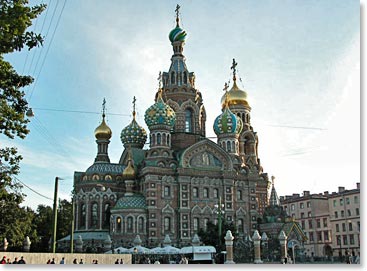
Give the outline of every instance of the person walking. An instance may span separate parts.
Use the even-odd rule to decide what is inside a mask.
[[[6,264],[6,256],[3,256],[2,261],[1,259],[0,264]]]
[[[120,259],[120,264],[124,264],[124,263],[123,259]]]
[[[24,259],[22,255],[21,258],[18,262],[18,264],[26,264],[25,260]]]
[[[51,259],[48,259],[48,260],[46,264],[50,264],[51,263]]]
[[[79,264],[85,264],[83,262],[83,258],[82,260],[81,258]]]
[[[116,259],[115,264],[119,264],[119,259]]]
[[[73,261],[73,264],[78,264],[77,261],[76,257]]]
[[[358,252],[358,254],[355,259],[354,263],[356,264],[360,264],[360,252]]]
[[[18,264],[18,258],[16,257],[14,261],[13,260],[12,264]]]
[[[62,259],[60,262],[60,264],[65,264],[65,260],[63,256]]]
[[[51,264],[56,264],[55,261],[55,259],[53,257],[52,260],[50,263]]]

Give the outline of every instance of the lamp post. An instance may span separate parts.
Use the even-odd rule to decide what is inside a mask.
[[[54,196],[53,211],[53,231],[52,244],[51,242],[52,248],[52,253],[55,253],[56,251],[56,241],[57,223],[57,209],[58,191],[58,181],[62,178],[56,177],[55,180]]]
[[[224,213],[224,204],[221,203],[221,197],[219,197],[219,199],[218,204],[216,204],[214,205],[215,209],[214,211],[218,216],[218,228],[219,246],[220,250],[221,250],[222,240],[222,216]]]
[[[70,242],[70,253],[73,253],[74,241],[74,230],[75,224],[74,226],[75,216],[75,203],[74,199],[75,195],[75,190],[73,190],[72,193],[72,198],[71,202],[72,206],[72,218],[71,225]]]

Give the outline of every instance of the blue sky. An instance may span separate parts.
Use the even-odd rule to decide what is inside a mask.
[[[107,113],[116,113],[124,115],[107,115],[107,121],[113,132],[109,150],[111,161],[117,163],[123,150],[119,135],[122,129],[131,121],[132,99],[135,94],[137,101],[137,120],[148,131],[144,122],[144,112],[152,104],[158,84],[158,73],[169,69],[172,50],[167,34],[175,25],[175,7],[178,2],[181,6],[181,25],[188,33],[184,53],[188,70],[196,73],[196,86],[202,93],[207,112],[207,136],[215,137],[211,124],[220,112],[220,101],[224,84],[232,77],[230,68],[233,57],[238,63],[238,74],[243,82],[238,85],[247,92],[252,109],[251,116],[252,124],[259,137],[259,156],[265,172],[276,177],[276,187],[279,195],[298,193],[308,190],[312,193],[336,191],[338,186],[344,186],[348,189],[354,188],[360,176],[360,1],[307,0],[231,1],[67,1],[53,39],[52,35],[64,3],[62,0],[49,2],[48,16],[45,11],[34,26],[46,36],[44,47],[7,56],[18,71],[35,76],[37,80],[35,84],[26,89],[27,98],[35,114],[29,125],[31,132],[26,139],[11,142],[0,135],[1,141],[18,147],[24,158],[19,179],[40,193],[52,199],[55,176],[66,178],[60,184],[60,197],[68,198],[72,187],[73,171],[85,171],[93,162],[96,154],[94,131],[101,121],[100,114],[61,112],[45,110],[54,109],[100,112],[103,98],[107,101]],[[51,205],[52,201],[39,196],[25,187],[24,192],[28,195],[24,204],[35,208],[39,203]],[[322,129],[287,128],[278,126],[290,126]]]

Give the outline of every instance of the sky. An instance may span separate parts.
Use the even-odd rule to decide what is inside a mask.
[[[19,73],[33,75],[35,82],[25,89],[26,97],[35,114],[29,124],[30,134],[23,140],[18,139],[10,141],[0,134],[0,141],[9,146],[16,146],[23,157],[21,172],[17,178],[29,187],[22,188],[27,196],[23,204],[36,209],[38,204],[52,205],[55,176],[63,178],[59,183],[59,197],[70,199],[74,171],[84,171],[93,163],[97,150],[93,130],[100,124],[102,101],[106,98],[107,122],[113,132],[109,149],[110,161],[117,164],[123,149],[119,134],[132,120],[132,98],[136,96],[137,122],[149,131],[143,119],[145,111],[153,103],[158,84],[158,71],[168,71],[173,50],[167,35],[175,26],[175,6],[180,5],[180,22],[187,35],[184,53],[188,70],[196,74],[196,86],[201,92],[207,112],[207,137],[214,137],[213,120],[220,114],[224,83],[231,79],[231,67],[233,57],[238,64],[239,87],[247,92],[251,109],[251,123],[259,138],[258,154],[265,173],[275,176],[275,185],[279,196],[306,192],[317,193],[338,191],[338,185],[352,190],[360,180],[360,95],[360,2],[353,0],[338,1],[330,0],[304,0],[176,1],[148,0],[126,1],[58,1],[44,0],[30,3],[48,3],[48,8],[34,23],[31,29],[45,36],[44,46],[28,52],[24,51],[5,56]]]

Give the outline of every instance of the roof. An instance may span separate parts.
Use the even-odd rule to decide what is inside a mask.
[[[89,231],[87,232],[74,232],[73,240],[77,240],[81,235],[82,240],[93,240],[91,239],[98,240],[106,240],[108,235],[109,235],[108,231]],[[70,240],[70,235],[69,235],[65,237],[57,241],[57,242],[68,241]]]
[[[146,200],[144,196],[140,194],[133,194],[135,195],[128,196],[124,196],[119,199],[116,204],[112,209],[112,210],[121,209],[146,209]]]
[[[87,174],[100,173],[107,173],[122,174],[122,173],[126,166],[125,165],[117,164],[96,162],[87,169],[86,172]]]
[[[282,229],[286,235],[287,237],[293,231],[294,231],[301,241],[302,240],[307,240],[307,238],[305,234],[297,222],[286,222],[285,224],[284,222]]]

